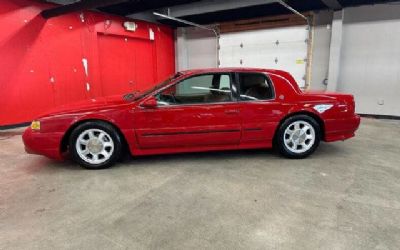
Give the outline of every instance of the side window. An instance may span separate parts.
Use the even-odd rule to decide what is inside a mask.
[[[221,75],[220,79],[220,83],[219,85],[220,89],[225,89],[230,90],[230,76],[228,75]]]
[[[173,86],[164,90],[155,96],[159,106],[187,104],[215,103],[222,102],[227,102],[232,100],[231,89],[231,78],[229,74],[209,74],[205,75],[195,76],[184,80]]]
[[[263,74],[259,73],[239,73],[240,87],[240,100],[268,100],[273,98],[274,96],[273,88],[270,82],[267,77]]]
[[[175,96],[189,96],[200,95],[204,95],[209,93],[209,89],[213,80],[213,75],[201,75],[203,76],[193,77],[188,79],[181,82],[176,85],[176,91]]]

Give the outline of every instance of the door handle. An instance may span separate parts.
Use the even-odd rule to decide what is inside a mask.
[[[227,114],[232,115],[240,113],[240,111],[236,109],[232,109],[230,110],[226,110],[224,111],[226,115]]]

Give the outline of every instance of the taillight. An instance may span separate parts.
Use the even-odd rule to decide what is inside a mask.
[[[351,114],[355,113],[355,101],[353,95],[351,99],[351,100],[348,105],[349,105],[349,112],[353,113]]]
[[[353,96],[350,97],[352,98],[349,98],[341,102],[337,105],[340,111],[344,113],[354,114],[355,110],[355,104]]]

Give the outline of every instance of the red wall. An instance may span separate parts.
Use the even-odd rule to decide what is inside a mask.
[[[174,38],[172,29],[165,26],[139,21],[134,22],[139,26],[135,32],[124,31],[123,22],[127,20],[120,17],[86,11],[82,13],[74,13],[46,20],[39,15],[40,11],[55,5],[35,1],[21,0],[1,0],[0,5],[0,126],[28,122],[38,115],[53,107],[81,100],[145,89],[174,73]],[[87,74],[83,65],[83,58],[88,61]],[[154,40],[150,40],[150,28],[154,33]]]

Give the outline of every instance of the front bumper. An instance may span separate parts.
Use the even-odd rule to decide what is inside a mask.
[[[346,118],[325,120],[325,134],[324,139],[326,142],[330,142],[349,139],[355,136],[355,131],[359,128],[360,122],[360,116],[358,115],[354,115],[354,116]]]
[[[34,154],[43,155],[50,158],[59,160],[63,159],[61,152],[61,146],[60,148],[63,133],[43,133],[34,131],[33,132],[31,128],[27,128],[24,133],[22,137],[25,147],[25,151],[30,154]]]

